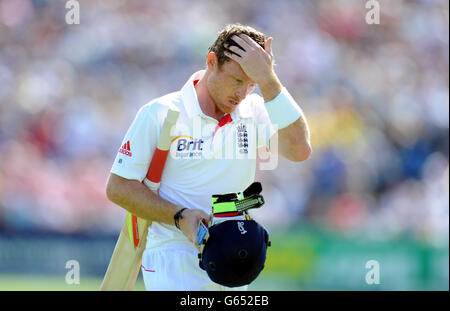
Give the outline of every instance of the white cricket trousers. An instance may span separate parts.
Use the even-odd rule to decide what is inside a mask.
[[[157,248],[153,249],[147,249],[143,252],[142,259],[142,266],[141,268],[146,289],[149,291],[246,291],[248,286],[236,287],[233,288],[222,286],[211,281],[206,272],[199,267],[198,251],[194,248]]]

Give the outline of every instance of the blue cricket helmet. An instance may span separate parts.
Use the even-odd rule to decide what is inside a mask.
[[[212,281],[221,285],[229,287],[236,287],[250,284],[260,273],[263,270],[266,259],[267,246],[270,247],[269,235],[266,229],[253,220],[228,220],[223,222],[215,224],[209,228],[209,236],[199,257],[199,264],[201,269],[205,270]]]

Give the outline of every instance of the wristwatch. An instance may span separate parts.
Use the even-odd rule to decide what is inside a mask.
[[[186,209],[188,208],[183,208],[181,209],[177,212],[175,213],[174,218],[175,226],[179,229],[180,229],[179,224],[179,220],[183,218],[182,213],[185,209]]]

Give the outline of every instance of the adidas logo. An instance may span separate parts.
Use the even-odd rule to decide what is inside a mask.
[[[126,155],[131,157],[132,155],[130,147],[130,142],[128,141],[120,148],[119,152]]]

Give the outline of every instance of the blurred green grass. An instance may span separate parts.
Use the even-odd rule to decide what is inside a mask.
[[[103,278],[97,277],[80,277],[80,284],[66,284],[64,276],[39,276],[31,275],[33,276],[21,275],[0,275],[0,291],[97,291],[101,284]],[[144,284],[142,280],[138,280],[135,287],[135,290],[145,290]]]
[[[64,276],[49,276],[0,274],[0,291],[98,291],[102,281],[102,277],[81,276],[80,280],[80,284],[66,284]],[[249,287],[248,290],[300,290],[298,285],[279,279],[268,276],[256,279]],[[133,290],[138,291],[145,291],[144,283],[140,275]]]
[[[271,233],[273,244],[268,250],[265,268],[255,281],[249,286],[249,290],[256,291],[267,290],[271,291],[348,290],[375,291],[382,290],[448,290],[448,245],[439,247],[405,236],[387,240],[376,240],[361,236],[346,236],[323,230],[305,227]],[[80,284],[68,285],[65,281],[65,270],[61,267],[51,274],[29,275],[17,269],[12,272],[4,269],[0,275],[0,291],[98,291],[102,281],[102,275],[80,274]],[[366,283],[365,278],[367,272],[366,263],[370,259],[376,259],[381,265],[381,283],[373,286]],[[140,273],[135,287],[135,291],[144,291],[145,287]],[[84,241],[76,246],[73,254],[83,253]],[[15,258],[20,261],[28,255],[19,253]],[[106,254],[96,257],[109,259],[110,249]],[[77,258],[70,255],[63,255],[63,259],[68,258]],[[73,246],[73,241],[62,241]],[[107,263],[99,268],[97,264],[96,269],[104,269]],[[42,273],[48,270],[33,269]],[[45,256],[39,260],[45,263]],[[65,254],[63,248],[60,253]],[[15,261],[10,260],[12,266]]]

